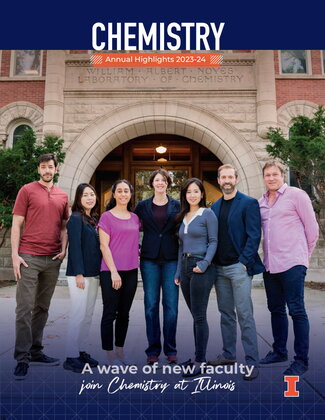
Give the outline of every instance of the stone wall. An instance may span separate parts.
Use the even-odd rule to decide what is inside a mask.
[[[241,183],[238,188],[254,197],[259,197],[263,191],[260,164],[267,158],[265,150],[265,127],[277,125],[273,60],[273,53],[269,51],[261,51],[257,54],[226,54],[221,68],[118,68],[94,68],[90,63],[88,54],[82,54],[66,56],[61,52],[54,51],[49,54],[48,62],[60,63],[61,71],[53,69],[53,80],[47,76],[47,87],[49,92],[56,92],[60,97],[59,101],[50,101],[51,105],[64,102],[64,112],[61,116],[59,106],[56,113],[60,116],[60,128],[58,124],[58,136],[62,133],[67,151],[66,162],[62,169],[59,184],[70,196],[79,182],[88,182],[99,163],[115,147],[131,139],[142,135],[158,133],[182,135],[205,146],[224,163],[231,163],[238,168]],[[53,123],[47,125],[45,117],[44,133],[53,128]]]
[[[14,280],[14,276],[12,268],[11,254],[10,237],[10,228],[6,233],[6,229],[2,229],[1,231],[0,229],[0,242],[1,244],[4,236],[5,234],[5,239],[3,244],[1,248],[0,249],[0,281],[7,280]]]

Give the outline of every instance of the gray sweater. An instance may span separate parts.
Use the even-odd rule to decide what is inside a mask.
[[[180,279],[181,263],[183,253],[189,253],[195,255],[202,256],[202,260],[197,261],[197,265],[204,273],[211,263],[217,249],[218,227],[218,221],[214,213],[211,209],[205,209],[201,208],[195,217],[188,224],[184,218],[179,230],[179,254],[177,270],[175,275],[175,279]]]

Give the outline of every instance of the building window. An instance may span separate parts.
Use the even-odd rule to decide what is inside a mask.
[[[13,139],[12,144],[15,145],[23,133],[26,129],[30,129],[31,127],[25,124],[21,124],[14,129],[13,134]]]
[[[280,52],[281,74],[308,74],[308,69],[307,50],[281,50]]]
[[[19,119],[14,121],[10,124],[8,131],[8,136],[6,144],[6,148],[11,147],[15,144],[16,144],[19,139],[26,129],[33,129],[33,127],[31,123],[27,120],[23,119]]]
[[[14,50],[13,70],[12,74],[15,76],[41,76],[41,59],[42,55],[40,50]]]

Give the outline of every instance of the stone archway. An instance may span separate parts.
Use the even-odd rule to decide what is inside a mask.
[[[289,129],[293,118],[299,115],[303,115],[312,118],[316,110],[317,112],[318,105],[312,102],[304,100],[294,100],[296,101],[291,101],[283,105],[279,108],[277,112],[278,116],[278,124],[282,131],[285,136],[289,136]]]
[[[8,132],[10,125],[13,121],[20,120],[26,120],[32,123],[34,127],[34,130],[39,141],[41,141],[42,132],[43,116],[43,110],[38,106],[30,102],[23,101],[19,101],[8,104],[0,109],[0,141],[5,142],[8,136],[9,132]]]
[[[254,197],[258,197],[262,194],[263,188],[260,165],[253,150],[241,134],[222,119],[204,109],[195,106],[171,101],[157,100],[136,103],[119,108],[97,119],[82,131],[68,149],[64,165],[60,172],[59,185],[72,197],[78,184],[82,182],[88,182],[103,158],[118,145],[139,136],[158,133],[174,134],[186,137],[203,145],[213,153],[224,163],[231,163],[238,169],[240,180],[239,188],[244,192]]]

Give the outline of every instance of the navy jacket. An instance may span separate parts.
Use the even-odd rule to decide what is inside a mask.
[[[101,257],[100,247],[98,234],[96,228],[90,225],[83,220],[82,215],[78,212],[74,212],[70,217],[67,224],[68,237],[69,241],[68,254],[68,261],[66,275],[69,276],[75,276],[82,273],[85,277],[91,277],[99,275],[100,271]]]
[[[178,260],[178,239],[176,235],[175,217],[180,210],[180,205],[178,201],[168,196],[167,217],[163,229],[160,231],[154,219],[152,211],[152,205],[153,197],[139,202],[135,208],[134,213],[137,214],[142,223],[143,233],[144,232],[141,249],[141,258],[154,259],[158,258],[160,247],[166,260]]]
[[[258,250],[261,238],[261,219],[259,205],[257,200],[238,191],[235,197],[228,216],[228,231],[234,247],[239,255],[239,261],[247,267],[247,273],[251,276],[265,271],[264,266],[258,254]],[[222,199],[220,199],[211,206],[218,219],[219,217]],[[222,246],[222,239],[218,244],[218,246]]]

